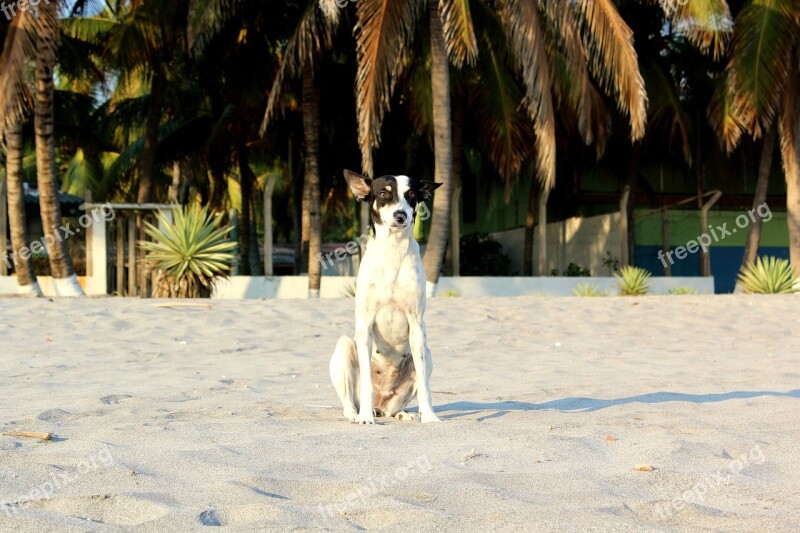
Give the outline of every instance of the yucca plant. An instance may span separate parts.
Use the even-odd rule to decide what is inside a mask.
[[[614,275],[617,280],[617,285],[619,289],[619,294],[623,296],[639,296],[647,294],[650,290],[652,285],[650,280],[651,274],[643,268],[630,266],[625,266],[620,269],[620,273]]]
[[[140,244],[147,253],[147,259],[149,266],[157,271],[153,294],[157,298],[207,298],[211,296],[215,280],[226,277],[230,271],[234,256],[231,252],[236,248],[237,244],[227,238],[232,227],[220,227],[220,219],[209,213],[206,207],[193,206],[185,208],[173,207],[172,212],[174,223],[163,213],[158,213],[157,217],[160,228],[145,222],[145,231],[154,241],[141,241]]]
[[[669,290],[669,295],[694,295],[698,294],[694,288],[685,286],[681,286],[679,287],[675,287]]]
[[[738,277],[738,281],[744,291],[748,293],[761,294],[781,294],[798,292],[797,284],[798,280],[788,260],[774,257],[758,257],[755,262],[744,267]]]
[[[609,292],[601,290],[597,284],[581,283],[576,286],[573,290],[574,296],[583,297],[598,297],[607,296]]]
[[[354,282],[353,283],[349,283],[344,286],[340,294],[343,296],[351,298],[355,298],[356,294],[357,284],[358,283]]]

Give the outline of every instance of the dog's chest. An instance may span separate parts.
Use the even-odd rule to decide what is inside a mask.
[[[418,305],[420,297],[424,292],[424,284],[420,258],[417,246],[410,247],[402,253],[390,248],[376,246],[368,250],[367,255],[359,273],[358,289],[365,292],[368,307],[376,308],[391,304],[401,308],[407,309]]]

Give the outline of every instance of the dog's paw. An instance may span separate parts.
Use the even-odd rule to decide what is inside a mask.
[[[433,413],[425,413],[421,414],[421,422],[424,423],[429,423],[440,422],[441,420]]]
[[[345,409],[343,412],[344,417],[350,421],[351,422],[355,422],[358,416],[358,413],[354,410]]]
[[[375,424],[374,416],[372,412],[364,414],[360,414],[351,421],[358,424]]]
[[[414,414],[403,411],[400,411],[394,415],[395,418],[401,421],[412,421],[416,420],[416,416]]]

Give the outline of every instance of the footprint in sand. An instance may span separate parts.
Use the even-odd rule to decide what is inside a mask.
[[[218,514],[216,510],[211,509],[204,511],[199,515],[199,519],[202,524],[206,526],[221,526],[222,524],[219,518]]]
[[[162,505],[147,500],[145,494],[139,494],[134,497],[121,495],[101,495],[56,497],[45,500],[36,500],[24,503],[22,506],[59,513],[93,522],[115,526],[135,526],[159,519],[166,515],[167,511]]]
[[[41,412],[36,416],[39,420],[51,422],[59,422],[69,420],[75,418],[70,412],[63,409],[52,409]]]
[[[209,509],[199,514],[199,521],[206,526],[224,526],[252,524],[261,522],[279,520],[285,518],[284,512],[272,505],[266,504],[249,504],[220,509]]]
[[[129,399],[133,397],[131,395],[123,394],[118,395],[111,395],[105,396],[100,398],[100,401],[104,404],[108,405],[112,404],[118,404],[122,400]]]

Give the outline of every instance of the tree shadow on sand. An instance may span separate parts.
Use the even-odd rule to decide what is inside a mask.
[[[773,391],[738,391],[719,394],[693,394],[666,392],[659,392],[614,399],[574,398],[566,398],[540,403],[521,402],[517,401],[481,402],[460,401],[437,406],[434,410],[439,414],[445,414],[444,418],[453,418],[475,414],[488,410],[497,411],[496,413],[483,417],[479,420],[501,416],[511,411],[522,411],[555,410],[563,412],[592,412],[616,406],[634,403],[651,404],[674,402],[705,403],[714,403],[739,399],[748,399],[762,397],[786,397],[800,399],[800,389],[796,389],[785,392]],[[450,411],[458,412],[447,416]]]

